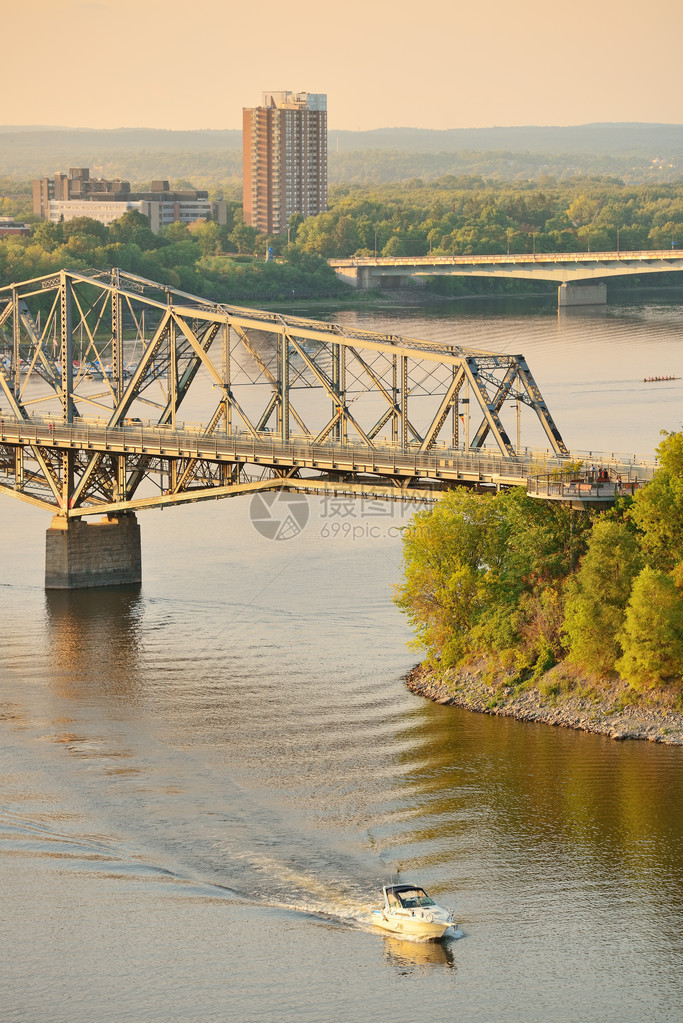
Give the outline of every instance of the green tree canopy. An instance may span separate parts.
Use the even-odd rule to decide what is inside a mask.
[[[635,690],[644,691],[667,682],[681,683],[683,676],[683,593],[670,574],[646,566],[635,580],[626,613],[624,626],[619,638],[624,654],[615,664],[620,674]]]
[[[669,571],[683,559],[683,433],[668,433],[657,449],[660,465],[650,483],[636,494],[630,515],[643,534],[641,543],[648,563],[656,568]]]
[[[501,546],[497,541],[501,521],[498,504],[492,499],[487,499],[463,489],[447,493],[430,512],[417,513],[404,534],[405,579],[396,596],[396,603],[406,614],[416,630],[419,643],[444,664],[457,663],[470,649],[468,636],[487,604],[487,593],[497,569]]]
[[[565,632],[568,642],[570,660],[603,677],[615,670],[615,664],[622,651],[618,638],[622,625],[634,578],[642,568],[642,558],[635,533],[623,522],[602,518],[594,524],[587,549],[576,573],[568,582],[565,618]]]
[[[255,250],[258,233],[256,229],[247,225],[243,222],[239,221],[232,230],[229,236],[230,240],[235,246],[238,252],[242,254],[249,253],[253,253]]]

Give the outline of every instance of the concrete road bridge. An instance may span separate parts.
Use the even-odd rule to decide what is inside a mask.
[[[340,327],[334,324],[214,303],[118,270],[58,273],[0,289],[0,492],[52,512],[46,552],[46,586],[60,589],[141,581],[140,533],[135,513],[144,509],[263,492],[331,493],[393,500],[434,501],[444,490],[461,485],[496,488],[522,485],[542,499],[564,499],[579,506],[614,500],[617,484],[634,485],[650,477],[654,467],[631,457],[591,454],[613,472],[612,486],[569,475],[566,494],[556,484],[572,458],[523,356],[495,353]],[[551,487],[532,482],[543,473],[554,481]]]
[[[669,249],[654,251],[633,251],[488,255],[407,257],[358,257],[328,261],[341,279],[361,290],[397,282],[423,281],[426,277],[444,275],[498,277],[558,282],[558,303],[560,307],[606,303],[606,279],[617,276],[649,274],[683,270],[683,251]]]

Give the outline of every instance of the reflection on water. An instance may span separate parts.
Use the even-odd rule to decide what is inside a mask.
[[[53,683],[60,695],[74,697],[87,692],[114,695],[133,695],[137,685],[137,664],[143,606],[140,586],[90,590],[45,590],[45,605]]]
[[[606,319],[608,315],[608,309],[607,305],[599,306],[589,306],[558,307],[557,314],[559,319],[574,319],[579,318],[588,319],[594,321],[602,318]]]
[[[412,941],[386,934],[383,938],[385,949],[384,953],[386,964],[404,974],[408,974],[414,970],[432,967],[441,967],[454,968],[455,963],[452,939],[448,938],[441,941]]]

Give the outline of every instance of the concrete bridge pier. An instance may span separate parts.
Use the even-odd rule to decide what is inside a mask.
[[[46,534],[45,589],[73,589],[140,584],[142,579],[140,527],[134,514],[129,513],[105,518],[98,523],[89,523],[82,519],[70,519],[62,515],[55,515]]]
[[[342,268],[336,268],[336,276],[345,283],[350,285],[360,291],[368,291],[372,286],[371,271],[371,267],[367,266],[345,266]]]
[[[583,284],[570,284],[566,282],[558,287],[558,308],[565,308],[590,305],[605,305],[607,301],[607,287],[605,283]]]

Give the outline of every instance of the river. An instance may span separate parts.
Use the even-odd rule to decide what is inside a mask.
[[[46,594],[43,585],[45,512],[2,497],[0,512],[2,642],[0,656],[2,947],[2,1022],[206,1021],[336,1023],[467,1019],[471,1022],[680,1021],[683,991],[683,753],[679,748],[602,738],[435,706],[407,692],[401,677],[416,661],[407,624],[390,601],[400,574],[400,527],[410,512],[397,506],[311,499],[306,527],[289,541],[269,541],[251,526],[248,497],[141,514],[144,584],[141,589]],[[683,305],[655,300],[559,318],[550,304],[458,303],[384,311],[329,311],[339,322],[525,355],[569,448],[653,454],[661,429],[681,429],[683,381],[643,385],[645,375],[683,375]],[[458,932],[439,945],[403,941],[372,930],[369,913],[391,879],[415,880],[457,912]]]

